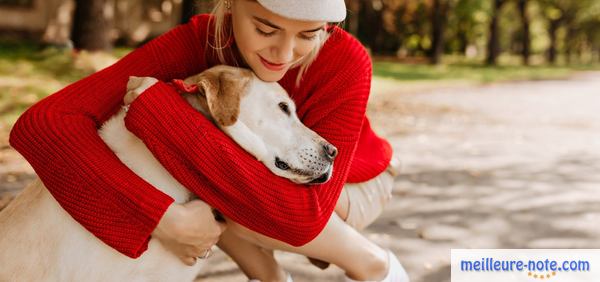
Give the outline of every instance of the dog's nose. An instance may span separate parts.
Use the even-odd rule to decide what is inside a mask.
[[[329,160],[334,160],[338,153],[337,148],[334,146],[328,143],[326,143],[323,147],[325,154]]]

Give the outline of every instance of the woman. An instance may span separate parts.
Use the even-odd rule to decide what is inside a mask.
[[[223,246],[240,264],[250,278],[270,279],[271,273],[282,274],[280,269],[269,269],[246,262],[237,250],[262,251],[260,247],[287,249],[340,265],[350,279],[367,280],[407,281],[403,270],[393,255],[371,243],[332,214],[334,210],[344,219],[362,226],[375,217],[382,203],[372,204],[362,193],[372,194],[385,203],[392,185],[387,169],[391,156],[389,144],[374,134],[365,116],[371,77],[371,62],[363,47],[343,30],[326,24],[345,19],[344,0],[285,1],[281,0],[223,0],[218,2],[214,16],[202,15],[132,52],[113,66],[73,84],[33,106],[19,119],[11,133],[10,142],[31,164],[54,197],[82,225],[110,246],[131,257],[138,257],[146,250],[149,237],[154,236],[190,265],[198,258],[208,256],[211,248],[223,234]],[[200,200],[180,205],[138,177],[122,164],[98,137],[96,129],[120,107],[128,76],[151,76],[163,81],[190,76],[211,66],[223,63],[248,67],[262,80],[279,82],[296,102],[298,115],[303,122],[338,148],[332,179],[324,185],[304,187],[275,176],[189,106],[172,88],[161,81],[146,90],[130,106],[126,121],[127,128],[140,137],[166,168],[185,186],[213,207],[238,224],[229,224],[230,232],[222,233],[225,226],[215,220],[209,206]],[[250,241],[228,249],[231,236],[241,236]],[[375,210],[367,217],[361,218],[360,207]],[[363,183],[347,187],[340,198],[345,182]],[[377,186],[378,191],[363,187]],[[342,243],[352,242],[352,249]],[[338,249],[334,256],[329,249]]]

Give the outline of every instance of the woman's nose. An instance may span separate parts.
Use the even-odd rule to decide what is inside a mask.
[[[294,52],[295,44],[293,39],[288,38],[284,38],[279,44],[279,46],[275,46],[276,58],[278,60],[277,63],[288,63],[294,60]]]

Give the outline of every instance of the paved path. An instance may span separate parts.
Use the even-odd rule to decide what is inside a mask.
[[[381,243],[391,246],[405,264],[414,281],[449,281],[449,248],[599,248],[600,229],[595,227],[600,217],[600,118],[600,73],[587,73],[566,81],[521,82],[470,88],[460,87],[417,94],[395,95],[393,88],[388,87],[373,100],[372,108],[379,110],[373,116],[378,125],[385,125],[386,135],[404,161],[403,175],[397,179],[396,196],[384,215],[369,231],[382,237]],[[404,114],[393,115],[396,111]]]
[[[476,87],[455,85],[446,89],[417,90],[391,81],[376,80],[369,112],[375,127],[389,139],[403,160],[403,173],[396,181],[395,198],[382,217],[365,232],[368,237],[398,254],[414,281],[437,282],[449,281],[449,253],[452,248],[597,248],[600,230],[594,227],[600,218],[600,97],[600,73],[587,73],[565,81],[521,82]],[[0,140],[0,206],[26,182],[33,177],[31,169]],[[341,271],[333,266],[323,272],[309,265],[304,257],[279,252],[278,257],[297,281],[341,281]],[[210,267],[200,281],[246,281],[232,262],[220,252],[210,259]]]

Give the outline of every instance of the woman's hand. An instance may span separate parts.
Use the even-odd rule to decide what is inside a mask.
[[[198,257],[205,255],[209,249],[217,243],[221,234],[226,229],[226,224],[216,221],[211,207],[202,201],[198,200],[194,200],[184,204],[173,204],[169,207],[153,232],[152,236],[160,240],[163,245],[181,259],[182,262],[190,266],[194,265]]]

